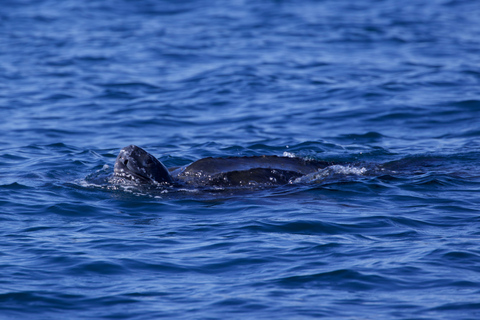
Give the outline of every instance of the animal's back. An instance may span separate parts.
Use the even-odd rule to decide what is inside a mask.
[[[285,184],[295,178],[318,171],[320,169],[327,167],[330,163],[321,161],[309,160],[298,158],[293,158],[273,156],[255,156],[253,157],[206,158],[197,161],[189,165],[178,174],[177,178],[189,184],[222,185],[240,185],[263,184]]]

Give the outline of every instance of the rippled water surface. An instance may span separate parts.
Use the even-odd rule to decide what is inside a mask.
[[[0,9],[0,284],[0,319],[433,319],[480,319],[480,21],[480,6],[474,1],[448,0],[225,1],[109,0],[102,1],[4,0]],[[277,187],[160,189],[120,188],[95,181],[111,173],[119,149],[132,143],[143,147],[170,167],[184,165],[205,157],[273,155],[330,161],[337,164],[295,183]]]

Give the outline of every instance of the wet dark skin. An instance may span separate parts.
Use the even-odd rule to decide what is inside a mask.
[[[113,181],[119,183],[126,181],[132,181],[136,183],[170,185],[174,184],[200,186],[241,186],[264,185],[279,185],[291,183],[297,178],[317,171],[331,165],[331,163],[322,161],[308,160],[297,158],[270,156],[236,157],[218,158],[204,158],[184,167],[167,169],[159,160],[141,148],[131,144],[121,150],[116,160],[114,171]]]

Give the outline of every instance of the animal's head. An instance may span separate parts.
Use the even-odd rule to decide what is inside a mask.
[[[139,183],[161,183],[159,184],[174,183],[166,167],[157,159],[155,157],[144,150],[134,145],[130,145],[122,149],[119,153],[114,168],[114,177],[133,181]]]

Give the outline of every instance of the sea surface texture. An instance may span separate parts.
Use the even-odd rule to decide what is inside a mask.
[[[480,319],[480,6],[477,1],[447,0],[235,0],[227,1],[205,0],[2,0],[0,14],[0,319],[9,319],[373,319]],[[118,151],[133,143],[156,155],[167,167],[182,166],[206,157],[274,155],[328,161],[335,164],[282,186],[255,185],[240,187],[124,187],[108,183]]]

